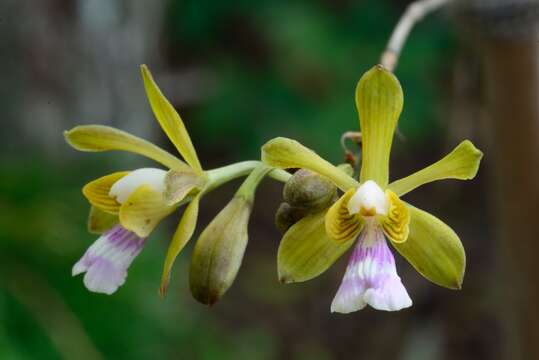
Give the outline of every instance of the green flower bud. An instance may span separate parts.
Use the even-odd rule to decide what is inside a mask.
[[[288,181],[285,185],[283,191],[283,197],[285,201],[289,203],[292,207],[306,209],[311,213],[321,210],[329,206],[337,190],[336,186],[332,182],[325,178],[308,170],[299,169]]]
[[[275,215],[275,224],[279,231],[284,234],[289,228],[297,222],[308,214],[307,210],[300,208],[296,208],[285,202],[280,204],[280,205]]]
[[[228,204],[211,222],[202,233],[197,241],[193,252],[189,276],[191,292],[195,299],[204,304],[212,305],[218,301],[233,283],[240,267],[248,240],[248,223],[252,208],[252,202],[241,196],[236,195]]]
[[[240,187],[232,199],[211,222],[202,233],[196,243],[193,253],[189,276],[191,292],[195,299],[204,304],[213,305],[219,300],[233,283],[241,265],[248,239],[248,224],[254,201],[255,192],[258,185],[271,169],[263,164],[252,171]]]

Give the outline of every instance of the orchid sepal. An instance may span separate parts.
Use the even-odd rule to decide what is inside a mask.
[[[87,225],[88,232],[94,234],[102,234],[110,229],[119,223],[118,215],[114,215],[101,210],[95,206],[91,206],[90,211],[88,216]]]
[[[121,179],[128,175],[130,171],[123,171],[119,172],[116,172],[99,178],[88,183],[83,187],[82,192],[83,194],[91,205],[101,210],[110,214],[116,215],[119,213],[121,205],[114,197],[110,196],[110,191],[113,185]]]
[[[391,242],[392,244],[399,253],[422,275],[430,281],[440,286],[455,290],[461,289],[466,265],[466,257],[464,249],[458,236],[450,227],[434,216],[411,205],[407,204],[410,214],[410,231],[406,242],[400,243]]]
[[[171,169],[182,170],[190,169],[188,165],[179,159],[150,142],[121,130],[109,126],[99,125],[80,125],[64,132],[64,136],[68,144],[75,149],[79,151],[90,152],[118,151],[125,151],[135,153],[146,157],[156,161]]]
[[[191,238],[195,230],[198,218],[199,206],[201,195],[200,193],[194,197],[185,209],[177,228],[169,245],[164,262],[159,292],[162,297],[165,297],[170,281],[172,268],[178,255]]]
[[[329,179],[338,187],[344,191],[359,185],[357,181],[348,175],[345,170],[342,170],[325,160],[313,151],[294,140],[282,137],[278,137],[271,140],[262,146],[262,161],[270,166],[283,169],[296,168],[302,168],[310,170]]]
[[[324,272],[352,246],[354,239],[340,242],[333,241],[326,233],[325,228],[325,219],[326,211],[322,211],[315,214],[309,215],[305,217],[290,227],[283,237],[279,245],[277,261],[278,265],[278,277],[281,282],[286,283],[305,282],[318,276]]]
[[[434,181],[446,179],[471,180],[476,176],[483,154],[480,150],[475,147],[472,142],[468,140],[464,140],[450,153],[440,160],[433,164],[404,178],[400,179],[389,184],[388,188],[395,192],[399,197],[420,186]]]
[[[373,180],[383,188],[387,187],[389,176],[389,160],[391,147],[398,120],[403,107],[403,94],[401,86],[395,75],[385,69],[377,64],[363,75],[357,85],[355,98],[360,121],[362,140],[362,160],[360,176],[360,182],[363,183],[368,180]]]
[[[154,80],[152,75],[146,65],[141,65],[141,71],[148,100],[156,118],[163,130],[185,160],[196,172],[202,172],[202,168],[195,150],[189,135],[181,118],[178,113],[163,94]]]

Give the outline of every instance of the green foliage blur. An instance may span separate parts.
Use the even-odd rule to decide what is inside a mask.
[[[167,13],[167,42],[173,64],[208,64],[218,78],[217,87],[206,103],[191,114],[189,120],[195,126],[194,131],[204,137],[208,142],[222,146],[235,155],[258,157],[260,144],[277,135],[295,138],[335,161],[340,161],[340,149],[336,144],[344,131],[359,129],[354,100],[354,93],[357,82],[362,74],[376,63],[403,8],[388,1],[297,1],[238,1],[233,4],[211,0],[170,1]],[[398,69],[398,76],[404,88],[406,99],[400,129],[407,138],[420,141],[435,133],[439,128],[434,111],[441,100],[439,72],[446,70],[451,58],[453,39],[449,33],[447,23],[439,18],[425,20],[407,44]],[[237,145],[232,147],[226,145],[230,141]]]
[[[108,358],[113,359],[173,358],[178,359],[330,359],[338,356],[335,344],[320,342],[321,333],[313,332],[290,342],[287,328],[301,324],[291,309],[303,306],[301,300],[316,293],[317,288],[287,287],[277,284],[275,258],[279,235],[271,223],[280,190],[277,185],[262,186],[256,201],[275,205],[271,208],[256,207],[267,220],[254,217],[251,227],[251,243],[237,282],[215,308],[209,309],[191,300],[187,283],[187,272],[191,246],[184,250],[175,268],[170,294],[162,301],[157,291],[165,250],[178,218],[177,214],[160,226],[130,269],[126,284],[113,296],[92,294],[84,288],[81,277],[71,278],[71,268],[97,236],[86,233],[86,217],[89,209],[80,192],[82,185],[113,170],[121,170],[133,165],[147,165],[147,161],[116,153],[50,157],[31,147],[23,156],[3,150],[0,164],[0,359]],[[404,4],[396,1],[295,1],[273,0],[223,2],[216,0],[168,0],[160,42],[166,64],[172,70],[194,65],[210,68],[216,85],[206,99],[182,113],[203,161],[216,166],[228,162],[258,158],[260,145],[274,136],[294,137],[334,162],[341,162],[342,154],[338,141],[342,132],[358,128],[354,97],[355,86],[361,74],[376,63]],[[444,94],[441,85],[453,52],[453,39],[443,18],[434,17],[419,25],[405,48],[397,73],[405,92],[405,107],[400,126],[401,133],[412,143],[422,142],[438,133],[441,128],[435,113]],[[231,188],[202,204],[209,208],[198,226],[197,235],[233,194]],[[328,312],[336,283],[311,299]],[[279,325],[265,317],[259,321],[259,312],[274,312]],[[74,152],[66,144],[65,153]]]

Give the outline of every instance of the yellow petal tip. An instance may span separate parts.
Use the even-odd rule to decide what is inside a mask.
[[[81,149],[81,147],[77,145],[75,141],[73,141],[72,136],[73,132],[79,127],[75,127],[69,130],[64,130],[63,133],[64,138],[67,144],[76,150],[83,150],[85,149]]]
[[[281,277],[280,279],[279,277],[279,282],[282,284],[291,284],[296,282],[293,279],[285,277]]]
[[[165,298],[168,288],[168,280],[162,280],[159,290],[159,294],[161,298]]]
[[[480,162],[483,157],[483,152],[476,147],[470,140],[463,140],[456,149],[462,148],[462,152],[468,153],[469,157],[467,160],[470,169],[468,174],[463,175],[464,179],[471,180],[476,176],[479,169]]]
[[[152,74],[150,73],[149,69],[146,64],[141,64],[140,66],[141,74],[142,72],[143,76],[150,75]]]

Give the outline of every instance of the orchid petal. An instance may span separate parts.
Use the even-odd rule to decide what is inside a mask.
[[[140,186],[130,194],[126,201],[121,205],[119,215],[121,225],[141,237],[145,237],[149,235],[162,219],[174,211],[178,207],[175,205],[168,205],[164,200],[162,192],[157,191],[149,185],[145,184]]]
[[[357,311],[368,305],[378,310],[391,311],[397,311],[412,305],[411,300],[397,273],[394,257],[387,245],[384,235],[379,227],[366,226],[359,236],[357,243],[353,251],[340,287],[331,305],[331,312],[348,313]]]
[[[392,243],[399,253],[408,260],[415,269],[426,278],[434,283],[447,288],[460,290],[464,274],[466,261],[464,249],[459,238],[453,230],[439,219],[428,213],[412,206],[408,205],[410,213],[410,231],[407,241],[400,243]]]
[[[162,164],[171,169],[184,170],[189,169],[189,166],[182,161],[152,143],[128,133],[112,127],[99,125],[84,125],[82,126],[77,126],[68,131],[64,132],[65,139],[75,150],[90,152],[99,152],[117,150],[132,152],[152,159]]]
[[[351,214],[348,209],[348,204],[352,195],[353,197],[357,189],[350,189],[336,202],[329,209],[325,217],[325,228],[328,236],[335,241],[340,242],[347,241],[355,238],[361,230],[364,224],[359,214]]]
[[[207,180],[199,174],[192,171],[180,171],[170,170],[165,177],[165,187],[163,195],[166,202],[170,205],[179,203],[187,197],[193,190],[197,189],[199,190],[203,188]]]
[[[174,235],[167,251],[161,280],[160,291],[161,296],[165,296],[170,280],[170,274],[174,263],[177,256],[188,242],[194,233],[197,221],[199,208],[199,201],[201,196],[200,194],[195,196],[186,208],[184,212]]]
[[[130,172],[126,171],[121,172],[117,172],[97,179],[85,185],[82,190],[83,194],[92,205],[105,212],[112,214],[118,214],[121,204],[114,198],[109,195],[111,187],[119,180],[126,176]]]
[[[183,122],[180,116],[163,94],[155,82],[149,70],[145,65],[141,65],[141,71],[147,96],[154,114],[161,127],[171,141],[188,164],[197,171],[201,172],[202,168],[191,140]]]
[[[362,164],[360,178],[361,184],[370,179],[374,181],[384,189],[388,183],[389,164],[390,152],[395,129],[403,106],[403,93],[398,79],[390,72],[378,65],[371,69],[362,76],[356,88],[356,104],[359,115],[362,138]]]
[[[359,183],[340,169],[322,158],[313,151],[307,148],[298,142],[289,138],[278,137],[267,142],[262,148],[262,161],[268,165],[275,167],[284,169],[293,168],[302,168],[310,170],[319,174],[331,180],[336,186],[345,191],[353,187],[359,186]]]
[[[354,242],[354,239],[340,242],[337,242],[328,237],[325,230],[325,220],[326,212],[324,211],[305,217],[291,227],[286,233],[280,243],[278,253],[278,272],[280,281],[286,283],[301,282],[309,280],[316,277],[321,274],[331,266],[343,253],[347,251]]]
[[[114,226],[119,223],[119,219],[117,215],[114,215],[103,211],[96,207],[91,206],[90,212],[88,218],[87,227],[89,232],[95,234],[101,234],[112,228]]]
[[[413,174],[389,184],[388,188],[395,192],[399,197],[424,184],[432,182],[437,180],[450,179],[469,180],[474,178],[477,173],[483,153],[474,146],[469,140],[465,140],[458,145],[453,151],[437,162]]]
[[[72,275],[75,276],[85,272],[84,283],[88,290],[99,293],[112,294],[124,283],[127,276],[127,269],[135,258],[139,254],[143,247],[146,239],[138,237],[133,233],[119,226],[115,226],[96,240],[88,249],[83,256],[72,268]]]
[[[389,210],[387,216],[383,218],[382,226],[385,234],[393,243],[401,243],[407,240],[409,233],[410,214],[407,206],[395,193],[390,190],[386,190],[386,195],[389,201]]]

